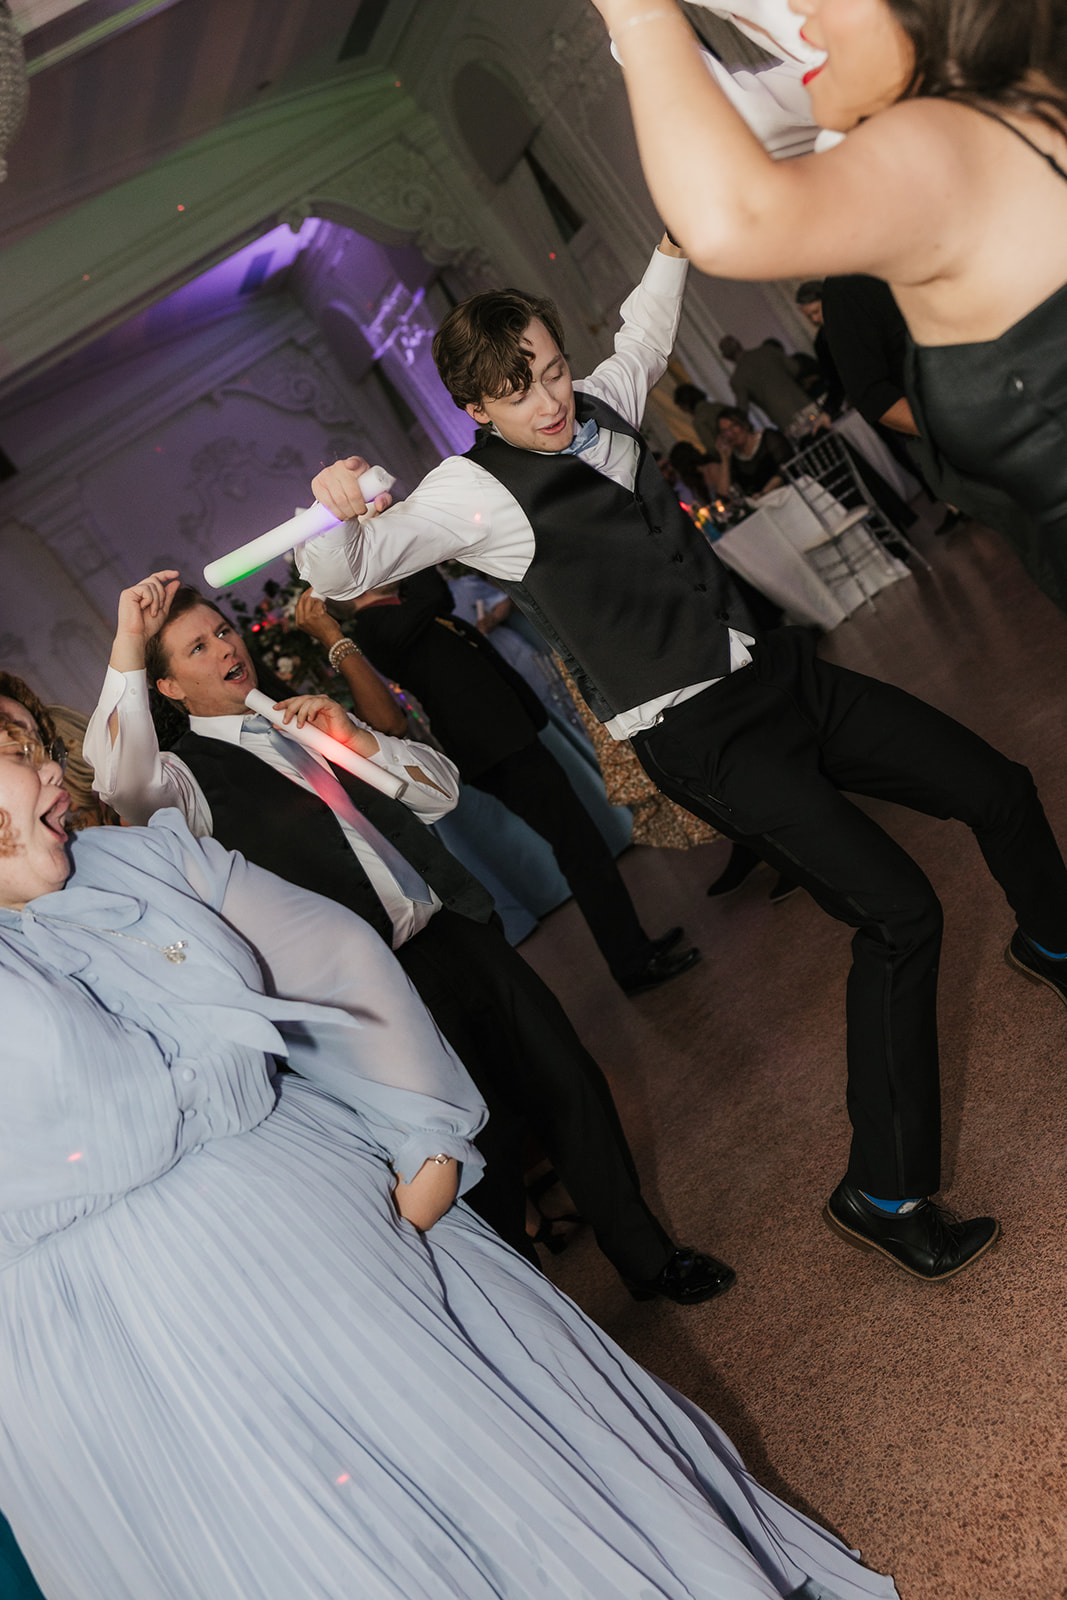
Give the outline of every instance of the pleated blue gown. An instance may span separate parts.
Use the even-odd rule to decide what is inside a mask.
[[[189,834],[174,811],[142,830],[97,830],[78,839],[71,885],[0,919],[3,1117],[0,1140],[0,1502],[47,1600],[674,1600],[772,1600],[785,1595],[888,1600],[897,1592],[832,1538],[755,1484],[715,1424],[636,1365],[459,1202],[426,1236],[398,1218],[389,1196],[395,1177],[440,1150],[460,1156],[469,1182],[479,1161],[467,1140],[482,1118],[472,1087],[381,942],[356,919]],[[301,1076],[274,1074],[272,1058],[286,1052]],[[186,960],[172,965],[160,948],[182,939]]]

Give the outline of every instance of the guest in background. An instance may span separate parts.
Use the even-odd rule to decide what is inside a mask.
[[[474,625],[535,692],[551,718],[584,738],[584,726],[576,704],[561,675],[545,640],[505,593],[494,583],[459,563],[445,563],[440,569],[447,580],[453,603],[453,614]]]
[[[783,342],[775,337],[768,337],[762,343],[778,350],[784,354],[790,371],[809,398],[828,411],[825,403],[827,386],[818,362],[813,356],[802,350],[787,353]]]
[[[821,280],[808,280],[799,287],[795,296],[795,303],[814,329],[814,358],[822,378],[825,408],[830,415],[836,417],[846,402],[847,386],[843,379],[834,355],[828,333],[824,326],[822,298],[823,285]]]
[[[721,462],[716,470],[718,493],[725,498],[733,487],[749,498],[754,498],[782,486],[786,482],[781,467],[796,453],[788,439],[775,429],[754,429],[746,412],[738,408],[725,408],[719,417],[719,448]]]
[[[799,385],[783,349],[767,342],[754,349],[745,349],[734,335],[726,335],[720,341],[720,350],[724,358],[734,364],[731,383],[737,407],[744,412],[753,404],[766,414],[776,429],[794,439],[804,438],[829,420]]]
[[[687,492],[683,499],[697,508],[707,505],[720,495],[718,467],[722,460],[717,449],[714,456],[701,452],[686,439],[673,444],[668,460]],[[719,407],[719,415],[731,408]]]
[[[719,415],[727,407],[725,402],[709,400],[704,391],[695,385],[689,383],[680,385],[675,389],[673,397],[676,406],[691,417],[693,426],[698,435],[707,455],[713,459],[718,459],[718,442],[717,427]]]
[[[628,995],[643,993],[692,969],[700,955],[693,947],[679,951],[680,927],[654,940],[645,933],[611,853],[559,765],[537,737],[548,719],[543,707],[523,679],[513,671],[476,628],[453,615],[449,585],[432,567],[397,584],[370,591],[352,603],[331,602],[332,616],[311,601],[301,612],[301,625],[329,649],[340,648],[341,619],[350,624],[354,641],[380,671],[417,695],[445,752],[455,761],[463,781],[490,793],[547,840],[616,981]]]
[[[944,500],[960,490],[954,474],[940,467],[933,452],[920,436],[915,417],[904,388],[908,338],[906,324],[888,284],[867,275],[841,275],[807,283],[798,293],[810,296],[801,308],[813,323],[819,320],[820,332],[841,375],[851,404],[878,434],[902,467],[916,477],[931,501]],[[946,502],[945,514],[934,532],[946,534],[964,519]]]

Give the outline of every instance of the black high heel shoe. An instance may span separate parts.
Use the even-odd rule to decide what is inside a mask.
[[[527,1185],[527,1198],[529,1207],[539,1219],[537,1230],[531,1234],[527,1225],[527,1236],[536,1244],[542,1244],[553,1254],[560,1254],[568,1245],[576,1232],[585,1222],[574,1210],[553,1216],[543,1211],[539,1203],[542,1197],[559,1184],[560,1180],[554,1168],[550,1168]]]

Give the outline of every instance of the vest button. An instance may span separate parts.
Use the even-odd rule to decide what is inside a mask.
[[[729,621],[729,614],[726,610],[721,610],[716,613],[717,619],[721,622],[725,623]]]
[[[683,560],[683,555],[678,552],[673,553],[671,558],[674,563],[681,563]]]
[[[702,582],[694,585],[694,590],[701,592],[705,592],[708,586]]]

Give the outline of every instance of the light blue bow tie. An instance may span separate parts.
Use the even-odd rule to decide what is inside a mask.
[[[599,435],[599,428],[597,422],[591,417],[581,427],[576,433],[570,445],[560,453],[576,455],[585,452],[595,444]]]

